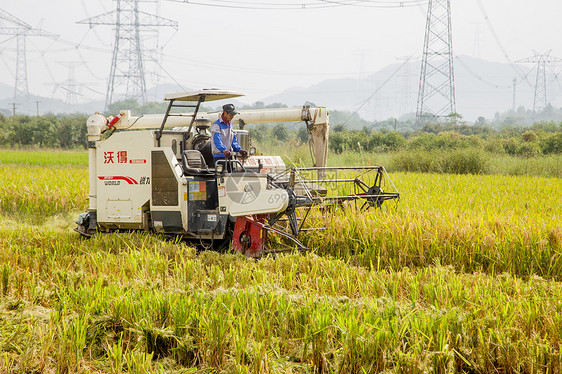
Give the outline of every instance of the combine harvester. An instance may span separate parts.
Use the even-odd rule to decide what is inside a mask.
[[[240,128],[234,131],[242,148],[249,151],[248,158],[236,154],[231,159],[219,161],[215,168],[210,147],[210,126],[219,117],[221,112],[205,113],[199,111],[201,103],[243,96],[236,92],[212,89],[195,92],[174,93],[164,96],[169,105],[165,114],[133,117],[129,110],[123,110],[116,117],[108,118],[98,113],[89,117],[87,122],[89,157],[89,210],[78,217],[76,231],[85,236],[120,230],[139,230],[180,236],[207,249],[221,250],[229,247],[233,250],[251,257],[259,257],[265,254],[288,250],[289,247],[276,249],[268,247],[268,235],[277,234],[289,240],[300,250],[307,250],[298,238],[299,233],[308,230],[304,224],[312,208],[320,208],[327,212],[334,206],[354,204],[361,210],[379,207],[386,200],[400,198],[395,186],[392,192],[383,192],[383,180],[391,182],[382,166],[340,167],[327,167],[329,120],[328,109],[321,107],[288,108],[242,111],[233,118]],[[280,156],[258,155],[244,124],[291,122],[302,121],[306,123],[311,151],[316,166],[309,168],[287,168]]]

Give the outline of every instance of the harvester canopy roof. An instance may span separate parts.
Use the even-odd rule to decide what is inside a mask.
[[[199,101],[202,96],[205,98],[201,101],[213,101],[232,98],[237,97],[244,96],[244,94],[239,92],[233,91],[214,89],[207,89],[203,90],[190,92],[181,92],[171,93],[165,94],[164,100],[189,101]]]

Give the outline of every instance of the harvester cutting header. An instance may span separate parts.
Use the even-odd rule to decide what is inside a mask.
[[[325,107],[309,107],[238,111],[232,122],[240,126],[234,132],[241,149],[248,152],[236,152],[224,159],[213,159],[210,127],[221,116],[220,112],[204,113],[199,110],[202,103],[243,96],[237,92],[212,89],[193,92],[174,93],[165,96],[168,106],[165,114],[132,117],[130,110],[122,110],[116,117],[108,118],[98,113],[88,117],[89,179],[89,210],[79,216],[77,231],[86,236],[118,230],[141,230],[180,236],[205,248],[223,249],[229,247],[248,256],[257,257],[275,250],[268,246],[268,235],[277,234],[289,240],[299,249],[306,249],[297,236],[305,229],[305,222],[312,208],[348,204],[352,202],[362,208],[379,207],[386,200],[400,197],[395,188],[390,193],[382,191],[383,178],[391,182],[382,166],[343,167],[327,167],[329,113]],[[304,121],[309,137],[309,143],[315,167],[309,168],[287,168],[280,156],[258,154],[249,132],[243,128],[246,124],[291,122]]]

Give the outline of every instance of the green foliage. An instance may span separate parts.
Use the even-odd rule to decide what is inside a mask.
[[[426,124],[421,130],[406,134],[386,130],[372,131],[369,127],[362,130],[348,130],[342,125],[333,125],[329,140],[330,151],[337,154],[344,152],[376,152],[411,151],[415,152],[420,151],[449,151],[467,149],[473,149],[473,153],[485,151],[490,153],[505,154],[527,158],[536,157],[542,154],[562,153],[558,145],[559,138],[555,134],[562,132],[562,127],[552,122],[541,122],[534,125],[531,129],[527,128],[505,127],[498,131],[487,127],[463,125],[432,123]],[[426,166],[420,165],[421,169],[426,169],[428,163],[421,162]]]
[[[14,150],[2,149],[0,153],[0,164],[24,165],[33,166],[44,166],[48,165],[55,166],[77,166],[88,167],[88,155],[87,151],[45,151],[27,150],[23,151],[19,150]]]
[[[562,133],[552,135],[545,139],[541,142],[541,149],[544,154],[551,154],[555,153],[562,154]]]
[[[87,134],[86,121],[87,117],[83,115],[69,115],[61,116],[47,115],[45,116],[30,116],[0,117],[0,146],[22,147],[36,146],[50,148],[61,148],[66,149],[71,148],[86,147]]]
[[[522,140],[525,142],[535,142],[538,140],[538,136],[537,135],[534,131],[530,130],[526,130],[522,135]]]
[[[278,103],[274,103],[266,105],[262,102],[258,101],[250,105],[243,105],[238,108],[242,110],[261,109],[284,108],[288,108],[286,104]]]
[[[363,119],[358,115],[348,111],[330,110],[330,122],[336,127],[340,124],[348,129],[361,129],[365,127],[368,127],[373,124],[368,121]],[[384,127],[384,125],[380,125],[380,127]]]
[[[60,123],[57,129],[57,138],[58,143],[53,146],[66,149],[81,146],[85,147],[87,138],[87,128],[85,125],[87,119],[85,116],[78,119],[67,117],[61,118]]]
[[[388,165],[389,170],[396,170],[414,172],[447,173],[456,174],[482,174],[487,173],[487,168],[488,160],[487,156],[476,150],[472,149],[458,149],[460,150],[440,151],[427,151],[399,152],[393,155]]]
[[[122,110],[131,110],[132,114],[140,113],[140,106],[136,99],[127,99],[123,100],[117,101],[108,105],[106,113],[113,115],[118,114]]]
[[[329,144],[330,150],[336,153],[341,153],[345,151],[358,151],[363,150],[366,143],[366,139],[364,135],[357,131],[347,131],[345,132],[341,131],[330,134],[329,140]],[[363,142],[363,145],[360,143]]]
[[[253,140],[260,142],[267,141],[265,140],[269,139],[270,130],[268,126],[264,124],[260,124],[262,125],[256,125],[248,126],[247,129],[249,130]]]
[[[471,149],[466,150],[455,150],[449,153],[444,157],[442,169],[443,172],[454,174],[483,174],[486,170],[487,158],[482,153],[477,150]]]
[[[288,140],[290,136],[289,130],[287,129],[285,125],[281,124],[277,124],[272,130],[272,134],[274,138],[282,142],[284,142]]]
[[[533,157],[538,155],[541,151],[541,150],[538,144],[533,142],[526,142],[521,140],[515,139],[511,139],[504,141],[503,145],[504,149],[507,154],[512,155],[526,157]]]
[[[307,143],[308,141],[308,132],[305,126],[301,126],[297,131],[296,135],[297,139],[300,143]]]
[[[106,114],[109,115],[114,115],[118,114],[122,110],[130,110],[132,114],[135,116],[147,114],[166,113],[165,112],[167,108],[168,104],[167,102],[148,102],[142,105],[137,102],[136,99],[124,99],[126,100],[117,101],[109,105]]]
[[[453,132],[464,135],[484,134],[488,133],[492,131],[490,128],[483,126],[463,124],[434,123],[433,123],[428,123],[418,130],[422,132],[437,134],[444,132]]]
[[[345,125],[341,124],[336,124],[338,125],[332,126],[331,131],[336,133],[340,133],[345,131],[346,130]]]
[[[395,151],[401,149],[406,145],[406,138],[397,132],[371,132],[370,135],[366,133],[365,134],[368,138],[367,149],[372,149],[379,152],[391,151]]]
[[[167,102],[148,102],[138,108],[138,112],[133,112],[135,116],[136,115],[153,114],[165,113],[165,112],[167,108]],[[127,107],[123,107],[120,109],[127,109]]]

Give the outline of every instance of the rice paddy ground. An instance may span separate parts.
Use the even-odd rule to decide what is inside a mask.
[[[87,170],[83,153],[35,152],[0,152],[0,373],[331,373],[562,372],[562,179],[518,176],[391,173],[402,200],[362,214],[351,209],[313,217],[312,224],[327,228],[302,238],[312,253],[283,255],[254,261],[235,254],[199,253],[185,242],[143,233],[117,233],[84,240],[72,231],[73,221],[87,206]]]

